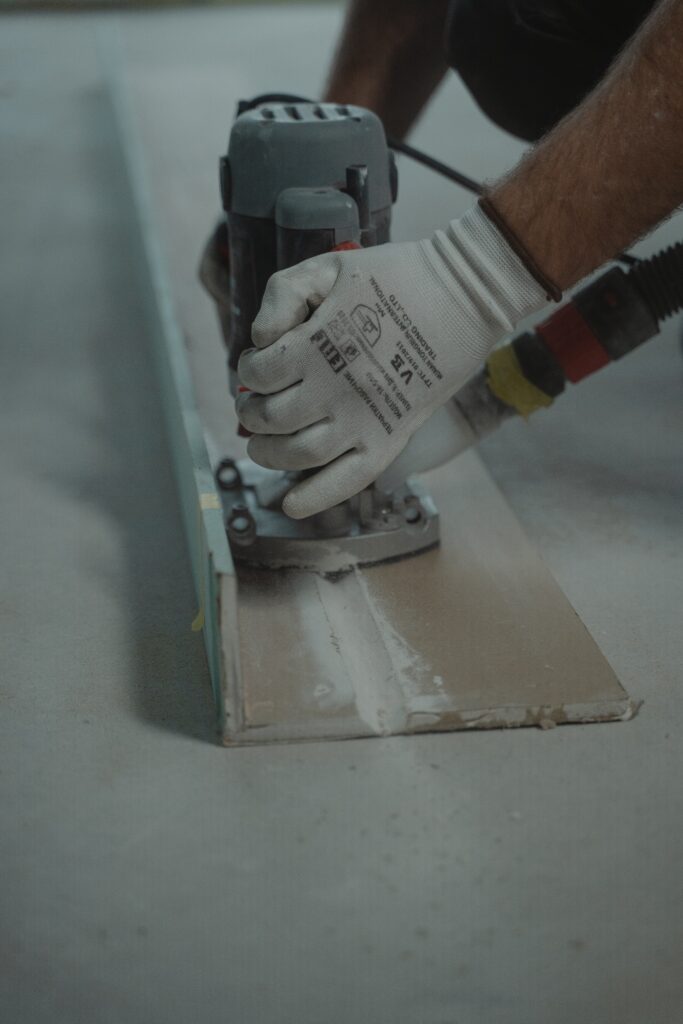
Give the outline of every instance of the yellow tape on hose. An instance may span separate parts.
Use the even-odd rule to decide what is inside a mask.
[[[513,408],[521,415],[526,418],[539,408],[552,406],[554,400],[526,378],[523,373],[512,345],[508,345],[493,352],[487,361],[488,385],[491,392],[504,403]]]

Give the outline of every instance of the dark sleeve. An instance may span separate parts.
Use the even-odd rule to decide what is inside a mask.
[[[446,45],[449,64],[461,77],[483,112],[502,128],[527,141],[536,141],[576,106],[601,79],[620,50],[655,5],[656,0],[451,0],[447,24]]]

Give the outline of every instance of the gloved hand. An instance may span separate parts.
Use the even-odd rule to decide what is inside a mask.
[[[450,399],[440,406],[413,434],[399,455],[382,473],[376,481],[380,490],[391,492],[405,483],[410,476],[430,471],[451,461],[477,442],[477,435],[456,403],[456,399]]]
[[[545,305],[546,293],[481,209],[475,206],[460,220],[420,242],[393,244],[317,257],[271,276],[252,334],[255,347],[241,355],[238,371],[241,383],[253,392],[239,395],[235,406],[242,425],[253,433],[247,448],[252,459],[266,468],[293,470],[320,469],[291,488],[282,507],[291,518],[304,518],[339,503],[371,484],[401,451],[417,428],[469,378],[496,344],[520,319]]]

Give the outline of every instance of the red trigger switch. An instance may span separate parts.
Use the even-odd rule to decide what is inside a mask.
[[[333,252],[338,252],[352,250],[356,250],[362,248],[360,244],[356,242],[352,241],[344,241],[334,246],[330,251]]]

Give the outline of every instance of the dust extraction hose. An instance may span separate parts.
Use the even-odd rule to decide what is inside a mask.
[[[639,289],[659,323],[683,309],[683,243],[679,242],[646,259],[641,260],[628,272],[628,276]]]

